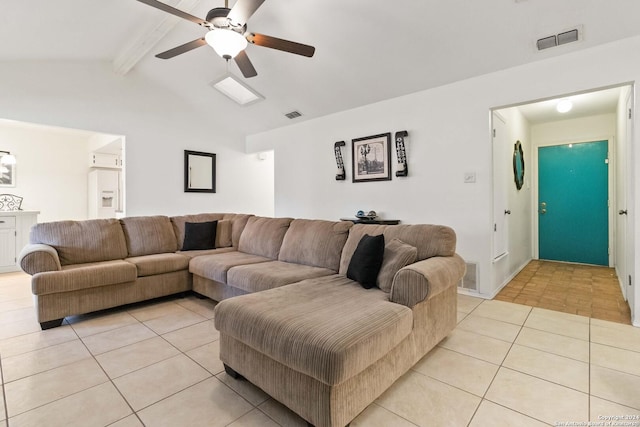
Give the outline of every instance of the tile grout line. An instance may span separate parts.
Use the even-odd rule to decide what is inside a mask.
[[[113,380],[108,374],[103,367],[99,362],[96,357],[87,346],[83,339],[79,335],[75,329],[72,324],[69,324],[71,328],[78,338],[82,344],[91,356],[94,361],[99,367],[105,375],[108,380],[131,410],[133,415],[135,415],[139,422],[144,426],[144,424],[130,404],[122,394],[120,390],[113,381]],[[126,418],[131,415],[128,415],[119,420],[114,421],[114,423]]]
[[[486,398],[486,396],[501,368],[511,369],[503,365],[515,342],[522,331],[526,322],[533,311],[533,307],[531,307],[526,317],[521,325],[517,335],[511,343],[509,350],[505,354],[505,356],[498,366],[498,368],[492,379],[486,389],[483,395],[479,404],[470,420],[468,425],[470,425],[478,410],[483,401],[487,401],[522,415],[528,418],[536,420],[544,423],[544,421],[538,419],[530,415],[518,411],[513,408],[509,408]]]

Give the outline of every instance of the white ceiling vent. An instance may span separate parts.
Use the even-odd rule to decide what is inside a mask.
[[[292,111],[290,112],[285,114],[286,117],[290,119],[294,119],[298,117],[303,116],[301,115],[303,114],[298,111]]]
[[[581,39],[581,26],[577,26],[579,27],[563,31],[557,34],[547,36],[540,38],[536,41],[536,46],[538,51],[570,43],[575,42]]]

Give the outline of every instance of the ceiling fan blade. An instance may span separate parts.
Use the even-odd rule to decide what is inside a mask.
[[[174,15],[187,20],[195,23],[204,27],[210,28],[211,24],[207,21],[196,17],[190,14],[163,3],[155,0],[137,0],[140,2]]]
[[[234,59],[242,73],[245,78],[249,78],[257,76],[257,72],[254,67],[249,58],[245,50],[242,50]]]
[[[238,0],[233,7],[229,13],[227,17],[232,21],[237,24],[244,25],[255,12],[262,4],[266,0]]]
[[[274,37],[256,33],[252,33],[247,36],[247,40],[251,43],[261,46],[283,51],[308,57],[312,57],[315,52],[315,47]]]
[[[161,53],[154,55],[158,58],[163,59],[169,59],[181,54],[182,54],[199,47],[207,44],[204,37],[203,38],[197,39],[176,47]]]

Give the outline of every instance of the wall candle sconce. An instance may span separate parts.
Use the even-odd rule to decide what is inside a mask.
[[[344,164],[341,152],[341,148],[347,144],[343,141],[339,141],[334,144],[334,150],[337,166],[337,173],[335,179],[338,180],[345,180],[346,178]]]
[[[406,131],[400,131],[395,133],[395,142],[396,146],[397,158],[398,163],[396,175],[398,177],[404,177],[408,176],[408,170],[406,152],[404,138],[408,136],[408,132]]]

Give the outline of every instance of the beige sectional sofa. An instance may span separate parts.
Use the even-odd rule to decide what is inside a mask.
[[[228,373],[236,378],[246,378],[315,426],[345,426],[450,332],[456,325],[457,284],[464,273],[464,261],[455,253],[456,235],[449,227],[432,225],[354,225],[350,222],[261,217],[229,214],[203,214],[178,217],[146,217],[37,224],[31,232],[31,245],[24,250],[20,261],[24,270],[33,275],[32,284],[42,327],[59,324],[62,317],[191,290],[216,300],[215,323],[220,332],[220,356]],[[384,257],[369,290],[353,279],[354,260],[361,259],[361,245],[370,235],[383,242]],[[186,224],[218,219],[215,250],[185,251],[183,245]]]

